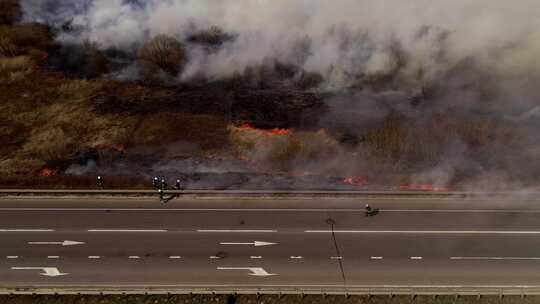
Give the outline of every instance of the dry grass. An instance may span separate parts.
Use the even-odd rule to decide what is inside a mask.
[[[293,162],[300,161],[320,160],[334,153],[337,148],[338,143],[324,131],[314,132],[298,132],[292,131],[286,134],[273,134],[269,131],[265,130],[231,126],[229,129],[230,133],[231,142],[234,153],[237,157],[246,158],[263,163],[265,163],[277,169],[287,170]]]
[[[17,48],[17,54],[28,54],[26,55],[42,54],[48,50],[48,49],[56,46],[53,36],[48,26],[36,23],[26,23],[28,24],[13,25],[15,26],[0,25],[0,36],[4,41],[4,43],[8,43]]]
[[[432,165],[440,161],[444,152],[448,150],[450,145],[459,142],[464,144],[468,152],[472,152],[476,149],[491,143],[496,144],[507,144],[514,138],[514,131],[512,127],[492,119],[475,117],[474,121],[459,117],[453,117],[447,114],[436,113],[426,119],[415,121],[408,121],[395,115],[388,116],[381,126],[368,131],[364,138],[364,143],[375,156],[384,158],[405,167],[413,164],[417,165],[425,164]]]
[[[19,55],[19,50],[16,45],[12,43],[10,39],[6,37],[0,36],[0,56],[10,57]]]
[[[141,304],[175,304],[179,303],[190,304],[212,303],[219,304],[257,304],[261,303],[272,304],[395,304],[422,304],[426,303],[439,304],[520,304],[536,303],[540,300],[538,296],[507,296],[502,297],[493,295],[479,297],[475,295],[441,295],[437,296],[429,295],[418,295],[414,297],[407,295],[350,295],[352,296],[315,294],[303,295],[298,294],[286,295],[226,295],[178,295],[172,294],[170,295],[46,295],[11,295],[0,296],[0,302],[7,304],[83,304],[119,304],[134,303]]]
[[[11,174],[29,174],[46,162],[66,158],[76,151],[85,147],[91,147],[104,140],[111,141],[127,137],[127,133],[133,128],[135,120],[115,115],[98,115],[93,112],[91,98],[104,87],[102,81],[90,81],[66,79],[62,75],[45,71],[35,68],[31,59],[27,57],[16,57],[12,58],[0,58],[0,138],[4,144],[0,147],[0,161],[2,165],[0,171]]]
[[[194,144],[200,149],[204,150],[213,149],[221,149],[229,146],[229,140],[226,121],[222,118],[208,115],[200,115],[184,113],[158,113],[142,117],[137,127],[134,131],[130,145],[164,145],[175,142],[184,142]]]

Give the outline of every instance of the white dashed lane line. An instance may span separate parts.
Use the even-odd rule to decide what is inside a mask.
[[[140,256],[129,256],[128,259],[140,259]]]
[[[7,259],[17,259],[20,257],[18,256],[6,256]]]
[[[47,256],[48,259],[58,259],[61,257],[59,256]]]
[[[56,230],[52,229],[0,229],[0,232],[53,232]]]
[[[274,233],[278,231],[276,230],[241,230],[215,229],[200,229],[196,231],[200,233]]]
[[[262,256],[250,256],[250,259],[262,259]]]
[[[181,256],[169,256],[169,259],[181,259]]]
[[[89,232],[109,232],[116,233],[114,232],[125,233],[157,233],[168,232],[168,230],[164,229],[143,230],[127,229],[90,229],[86,231]]]
[[[411,256],[410,259],[413,260],[422,260],[423,258],[424,257],[416,256]]]
[[[88,259],[99,259],[102,257],[98,256],[88,256]]]
[[[290,259],[303,259],[303,257],[301,256],[290,256]]]
[[[381,260],[384,258],[381,256],[371,256],[370,259],[373,260]]]
[[[341,256],[333,256],[331,257],[330,258],[330,259],[335,260],[341,260],[344,258]]]

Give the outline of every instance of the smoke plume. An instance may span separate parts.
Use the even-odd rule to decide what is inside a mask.
[[[516,2],[497,0],[460,0],[448,1],[414,0],[407,1],[391,0],[167,0],[22,0],[26,20],[45,22],[58,29],[58,39],[66,44],[90,41],[103,51],[115,49],[135,58],[143,44],[159,35],[171,36],[185,44],[187,49],[187,62],[174,78],[177,83],[203,77],[210,80],[219,80],[243,74],[252,67],[282,65],[294,67],[295,78],[308,73],[318,74],[322,80],[316,90],[334,93],[327,101],[330,110],[321,120],[321,126],[344,133],[364,133],[357,141],[370,141],[370,136],[363,131],[380,125],[390,114],[405,117],[413,130],[428,132],[433,113],[446,113],[463,121],[483,119],[486,124],[470,127],[476,132],[482,128],[495,129],[480,143],[467,139],[469,135],[449,123],[444,130],[452,130],[446,138],[433,130],[430,138],[444,148],[429,164],[410,170],[414,180],[449,184],[465,167],[476,176],[484,176],[499,181],[509,176],[536,176],[540,171],[536,134],[540,130],[537,124],[540,92],[537,87],[540,76],[540,31],[540,2],[532,0]],[[224,38],[211,45],[198,43],[191,37],[215,27]],[[519,126],[513,130],[515,137],[507,140],[495,140],[498,125],[507,123]],[[136,65],[129,65],[121,71],[113,71],[111,75],[120,79],[136,78],[139,70]],[[397,151],[409,160],[430,154],[408,155],[408,151]],[[341,152],[330,163],[340,163]],[[424,141],[418,145],[432,144]],[[464,148],[482,146],[476,149]]]

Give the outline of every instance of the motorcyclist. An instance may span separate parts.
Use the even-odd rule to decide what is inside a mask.
[[[158,177],[154,177],[153,180],[153,187],[157,189],[159,185],[159,181]]]

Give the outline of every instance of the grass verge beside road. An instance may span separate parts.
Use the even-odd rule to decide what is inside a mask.
[[[310,295],[303,296],[299,295],[262,295],[258,297],[254,295],[192,295],[114,295],[95,296],[81,295],[14,295],[12,296],[0,296],[0,303],[5,304],[125,304],[204,304],[208,303],[223,304],[300,304],[308,303],[313,304],[361,304],[365,303],[380,304],[428,303],[443,304],[449,303],[462,304],[495,304],[540,303],[540,296],[506,296],[502,297],[496,296],[453,296],[449,295],[439,296],[418,296],[414,297],[402,295],[398,296],[382,295],[372,296],[362,295],[346,297],[342,295],[338,296]]]

